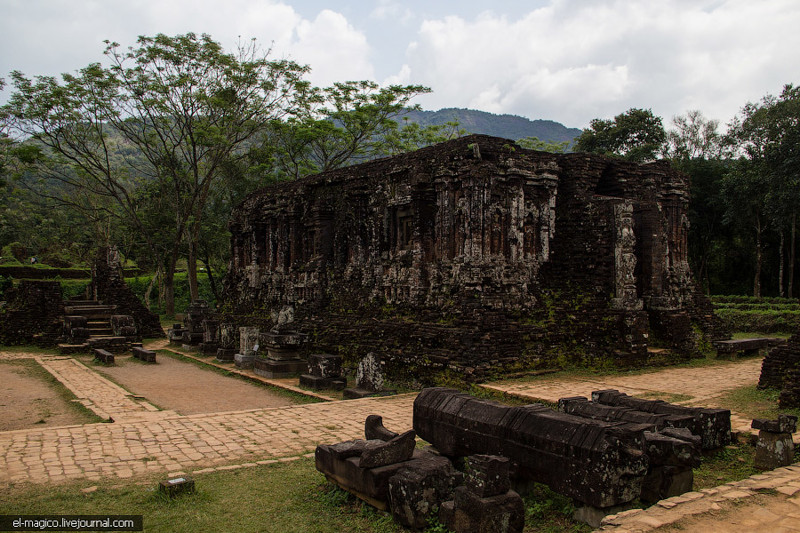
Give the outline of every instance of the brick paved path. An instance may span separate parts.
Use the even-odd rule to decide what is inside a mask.
[[[757,384],[761,368],[761,359],[748,359],[741,361],[724,363],[708,367],[688,368],[671,368],[633,375],[612,375],[592,377],[551,378],[545,377],[528,381],[508,381],[486,384],[485,388],[518,396],[555,403],[562,397],[575,396],[590,397],[592,390],[609,389],[616,389],[631,395],[639,395],[649,393],[684,394],[693,397],[685,403],[707,406],[715,403],[715,399],[725,392],[739,387]]]
[[[181,416],[171,411],[161,411],[106,379],[78,361],[68,357],[0,352],[0,359],[34,358],[77,396],[82,403],[103,418],[112,418],[116,422],[0,432],[0,486],[13,482],[49,483],[80,479],[129,478],[146,473],[169,474],[179,472],[200,473],[214,469],[236,468],[294,458],[313,451],[316,445],[363,437],[363,424],[367,414],[382,414],[388,428],[399,432],[411,428],[414,394],[224,413]],[[754,516],[735,510],[721,519],[714,514],[728,501],[746,501],[765,488],[776,493],[772,496],[757,496],[763,500],[758,531],[796,531],[785,518],[800,518],[800,495],[800,464],[728,485],[672,498],[645,510],[631,511],[609,518],[603,530],[620,532],[651,531],[690,518],[692,531],[718,531],[721,523],[740,524],[747,530]],[[593,389],[615,388],[633,395],[657,392],[684,394],[692,397],[684,403],[712,406],[726,390],[757,383],[761,360],[751,359],[708,367],[668,369],[644,374],[573,378],[544,377],[524,382],[510,381],[485,385],[489,389],[519,396],[553,402],[564,396],[589,395]],[[734,430],[749,430],[749,420],[734,416]]]

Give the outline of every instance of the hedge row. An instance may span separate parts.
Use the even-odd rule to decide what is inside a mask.
[[[767,297],[757,298],[751,296],[733,295],[716,295],[711,297],[712,303],[717,304],[731,303],[750,304],[796,304],[800,303],[800,299],[794,298]]]
[[[800,329],[800,310],[766,310],[750,309],[716,308],[714,313],[733,331],[739,331],[773,333],[793,333]]]

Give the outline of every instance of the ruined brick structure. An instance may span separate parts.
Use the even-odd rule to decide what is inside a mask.
[[[13,345],[35,343],[41,346],[53,346],[61,332],[61,317],[64,313],[61,287],[59,281],[27,280],[22,280],[18,286],[7,290],[5,296],[7,300],[4,306],[0,306],[0,344]]]
[[[158,316],[146,308],[124,281],[118,251],[114,248],[99,248],[92,267],[92,283],[90,287],[91,296],[96,300],[115,305],[117,314],[133,316],[139,335],[146,337],[165,337]]]
[[[496,368],[642,362],[654,341],[679,353],[690,354],[713,323],[709,302],[696,289],[687,260],[689,179],[665,163],[640,165],[589,154],[550,154],[523,149],[508,140],[476,134],[405,154],[265,188],[249,196],[232,214],[232,262],[226,283],[230,316],[274,316],[283,306],[294,306],[298,329],[311,334],[316,347],[354,358],[373,351],[385,357],[390,371],[424,375],[423,369],[450,369],[469,379],[481,379]]]

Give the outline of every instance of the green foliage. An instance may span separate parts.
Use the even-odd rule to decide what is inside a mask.
[[[797,299],[777,298],[759,298],[739,296],[715,296],[713,300],[716,316],[722,320],[732,331],[756,331],[764,333],[791,333],[800,328],[800,304]]]
[[[590,152],[619,157],[632,161],[639,162],[653,161],[662,150],[666,139],[666,135],[661,118],[654,115],[651,110],[633,108],[623,113],[618,115],[612,120],[594,119],[576,140],[573,149],[577,152]]]
[[[534,150],[555,153],[565,153],[569,147],[570,143],[569,141],[557,142],[551,142],[543,141],[535,137],[526,137],[516,141],[518,145],[524,148]]]
[[[174,282],[175,311],[180,312],[185,312],[192,300],[189,288],[188,277],[186,272],[180,272],[175,275]],[[131,278],[125,278],[125,281],[135,294],[144,302],[144,297],[153,275],[144,275]],[[198,273],[199,295],[200,299],[204,299],[211,305],[216,305],[215,297],[213,293],[208,275],[204,272]],[[151,294],[151,310],[157,314],[165,314],[166,310],[164,307],[159,305],[160,296],[156,285]]]

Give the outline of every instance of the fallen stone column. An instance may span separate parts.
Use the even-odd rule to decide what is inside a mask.
[[[571,397],[558,400],[559,411],[586,418],[618,423],[619,427],[641,435],[641,449],[648,456],[649,462],[648,472],[642,487],[641,500],[652,502],[691,491],[693,484],[693,468],[699,466],[701,459],[701,444],[700,437],[694,435],[685,427],[671,427],[676,422],[684,423],[693,418],[683,415],[667,415],[642,412],[626,407],[604,405],[590,402],[585,397]]]
[[[452,389],[430,388],[422,391],[414,402],[414,429],[420,437],[431,443],[444,455],[461,456],[480,454],[499,455],[507,457],[519,465],[518,475],[546,484],[556,491],[586,504],[598,507],[610,507],[631,501],[639,497],[649,460],[636,445],[637,436],[612,424],[557,412],[538,404],[522,407],[511,407],[475,398]]]
[[[632,397],[615,390],[592,391],[592,402],[608,405],[627,407],[640,411],[651,413],[693,417],[693,423],[687,426],[673,426],[677,427],[687,427],[693,434],[701,436],[702,450],[719,448],[731,442],[730,410],[687,407],[668,403],[661,400],[649,400]]]

